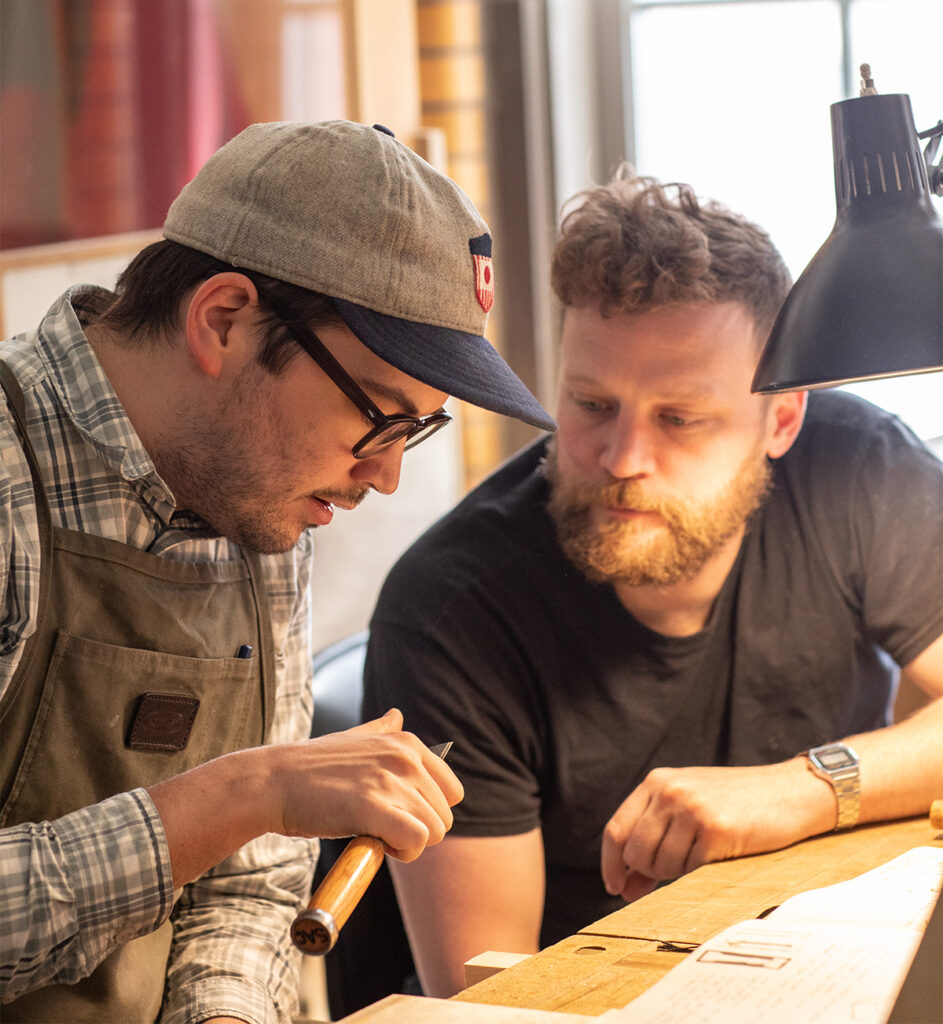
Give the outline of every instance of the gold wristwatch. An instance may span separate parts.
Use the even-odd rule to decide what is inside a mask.
[[[853,827],[858,821],[860,805],[860,790],[859,761],[857,755],[853,749],[843,743],[832,743],[810,749],[805,752],[809,768],[814,774],[830,783],[835,794],[837,805],[836,831]]]

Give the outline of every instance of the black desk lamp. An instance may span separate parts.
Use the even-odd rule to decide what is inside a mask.
[[[837,216],[832,232],[788,294],[761,355],[751,388],[754,394],[828,387],[869,379],[943,370],[943,223],[932,205],[931,194],[943,196],[943,165],[934,163],[943,135],[943,122],[917,135],[908,95],[877,95],[868,65],[861,65],[861,96],[831,106]],[[941,894],[890,1015],[889,1023],[943,1022],[943,898]],[[920,151],[920,139],[928,140],[923,156]]]
[[[861,96],[831,105],[837,217],[832,232],[786,297],[760,358],[752,386],[753,393],[819,388],[875,378],[943,370],[943,222],[934,207],[930,194],[943,195],[943,166],[933,163],[943,137],[943,122],[917,135],[908,94],[877,95],[868,65],[861,65]],[[920,139],[928,139],[924,155],[920,153]]]

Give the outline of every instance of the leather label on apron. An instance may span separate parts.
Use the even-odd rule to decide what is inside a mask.
[[[127,742],[128,748],[136,750],[151,750],[180,751],[186,747],[200,702],[197,698],[174,694],[144,693],[140,699]]]

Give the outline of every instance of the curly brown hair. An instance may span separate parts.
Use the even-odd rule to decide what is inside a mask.
[[[662,184],[655,178],[638,176],[625,164],[607,184],[577,194],[567,205],[552,258],[551,284],[564,307],[597,304],[603,317],[622,312],[635,312],[677,303],[739,301],[751,314],[757,327],[758,343],[762,344],[791,285],[791,278],[780,254],[765,231],[717,201],[699,199],[690,185],[679,183]]]

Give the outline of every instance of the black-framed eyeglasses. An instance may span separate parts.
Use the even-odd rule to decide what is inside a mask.
[[[383,413],[345,370],[314,332],[302,322],[288,318],[275,309],[277,315],[293,339],[308,353],[335,384],[374,426],[352,447],[352,455],[358,459],[366,459],[406,437],[406,449],[412,448],[450,422],[451,416],[443,411],[420,417],[403,414],[389,416]],[[270,297],[266,294],[265,299],[274,310]]]

